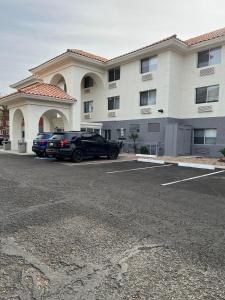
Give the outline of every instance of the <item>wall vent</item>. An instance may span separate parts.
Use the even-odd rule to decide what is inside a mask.
[[[91,119],[92,118],[92,114],[90,113],[86,114],[84,116],[85,119]]]
[[[215,73],[215,68],[213,67],[208,67],[210,68],[205,68],[200,70],[200,76],[206,76],[211,75]]]
[[[112,89],[117,87],[117,83],[115,82],[111,82],[113,83],[109,83],[108,86],[109,89]]]
[[[140,112],[142,113],[140,114],[151,114],[152,112],[150,107],[146,107],[148,108],[141,108]]]
[[[198,111],[199,113],[212,112],[213,110],[213,106],[211,105],[206,105],[204,106],[200,106],[198,107]]]
[[[91,90],[90,88],[86,88],[85,90],[84,88],[84,94],[90,94]]]
[[[116,111],[110,111],[112,112],[108,112],[108,117],[116,117],[117,114]]]
[[[153,77],[152,73],[148,73],[150,74],[146,74],[142,75],[142,81],[146,81],[154,79],[153,78]]]

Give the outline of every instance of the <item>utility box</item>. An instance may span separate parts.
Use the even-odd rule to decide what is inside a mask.
[[[9,141],[3,141],[3,149],[6,150],[11,150],[11,142]]]
[[[18,149],[19,153],[26,153],[26,142],[22,141],[19,141],[18,144]]]

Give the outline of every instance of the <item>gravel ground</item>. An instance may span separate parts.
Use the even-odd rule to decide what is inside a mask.
[[[163,183],[210,173],[210,171],[185,168],[174,166],[146,169],[154,165],[131,161],[94,164],[77,164],[40,160],[31,157],[0,154],[0,299],[20,299],[24,300],[35,299],[72,299],[94,299],[150,299],[157,300],[172,299],[176,300],[183,299],[225,299],[225,241],[224,237],[225,221],[225,173],[202,178],[165,187],[161,185]],[[142,169],[129,171],[138,168]],[[116,173],[108,172],[121,171]]]

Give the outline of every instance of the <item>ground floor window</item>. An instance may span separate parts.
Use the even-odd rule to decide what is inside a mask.
[[[217,130],[215,129],[194,129],[194,144],[206,144],[211,145],[216,144]]]
[[[111,130],[104,130],[104,135],[105,139],[110,140],[111,140]]]

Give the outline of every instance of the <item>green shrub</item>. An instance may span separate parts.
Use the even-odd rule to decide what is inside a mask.
[[[140,151],[141,154],[149,154],[149,151],[147,147],[145,146],[141,146]]]
[[[219,151],[225,158],[225,148],[224,148]]]

